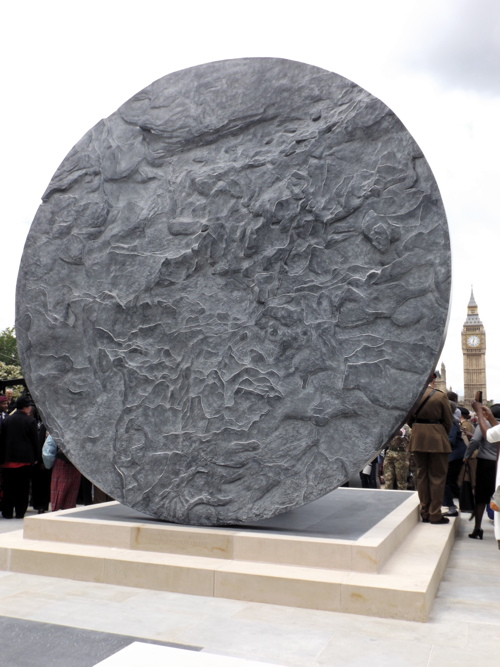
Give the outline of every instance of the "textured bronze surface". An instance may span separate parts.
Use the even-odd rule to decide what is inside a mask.
[[[49,184],[27,240],[18,281],[16,326],[24,375],[51,433],[78,467],[107,493],[130,507],[171,521],[211,525],[267,518],[317,498],[340,485],[374,456],[403,420],[420,393],[440,351],[446,327],[450,287],[450,249],[445,215],[435,180],[418,146],[392,111],[361,87],[331,72],[297,62],[275,59],[242,59],[207,64],[168,75],[138,93],[111,116],[91,129],[66,157]]]

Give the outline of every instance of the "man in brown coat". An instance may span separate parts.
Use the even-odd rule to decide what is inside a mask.
[[[433,524],[442,524],[449,523],[449,519],[443,516],[441,510],[448,466],[448,455],[451,451],[448,435],[452,425],[453,419],[449,400],[443,392],[435,389],[436,374],[434,372],[429,379],[429,384],[410,422],[413,427],[409,450],[413,453],[416,465],[416,485],[419,496],[421,517],[423,522],[429,522]]]

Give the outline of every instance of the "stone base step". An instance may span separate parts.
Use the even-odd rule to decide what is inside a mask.
[[[419,621],[427,619],[453,544],[457,521],[452,519],[448,525],[415,524],[399,546],[377,571],[358,571],[351,569],[335,569],[228,557],[193,555],[118,546],[62,541],[58,531],[59,540],[37,539],[23,535],[22,530],[0,535],[0,568],[4,570],[197,595],[208,596]],[[43,516],[28,520],[45,526],[44,531],[51,522]],[[40,529],[27,524],[25,533],[32,536]],[[288,549],[293,550],[295,541],[289,540]],[[93,526],[98,533],[100,529],[97,520]],[[55,513],[51,521],[58,520]]]
[[[204,527],[177,525],[153,520],[114,502],[25,518],[23,536],[27,539],[109,547],[143,551],[162,552],[190,556],[200,556],[227,560],[263,562],[319,568],[375,572],[380,570],[418,523],[418,499],[415,493],[348,489],[337,489],[331,495],[331,505],[345,514],[349,511],[353,498],[366,497],[368,502],[384,498],[395,501],[395,508],[356,539],[339,539],[333,536],[331,530],[320,531],[322,521],[313,524],[320,534],[310,535],[310,524],[303,517],[306,510],[315,512],[314,519],[322,518],[330,526],[334,521],[317,502],[293,512],[293,523],[288,514],[285,520],[276,522],[278,527],[264,529],[260,523],[247,527]],[[356,522],[355,513],[350,520]],[[371,511],[367,504],[366,512]]]

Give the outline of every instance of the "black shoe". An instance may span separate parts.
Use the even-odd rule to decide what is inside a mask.
[[[430,523],[434,525],[444,524],[448,524],[449,523],[449,519],[443,516],[437,521],[431,521]]]
[[[456,510],[454,511],[448,511],[443,514],[444,517],[458,517],[458,511]]]
[[[482,540],[483,538],[483,529],[474,529],[472,533],[468,535],[469,538],[474,539],[478,539]]]

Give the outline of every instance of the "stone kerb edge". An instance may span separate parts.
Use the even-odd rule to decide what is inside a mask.
[[[404,501],[401,505],[397,507],[356,542],[352,546],[352,562],[351,569],[355,571],[379,572],[384,565],[402,543],[418,522],[418,513],[419,501],[416,493]]]

